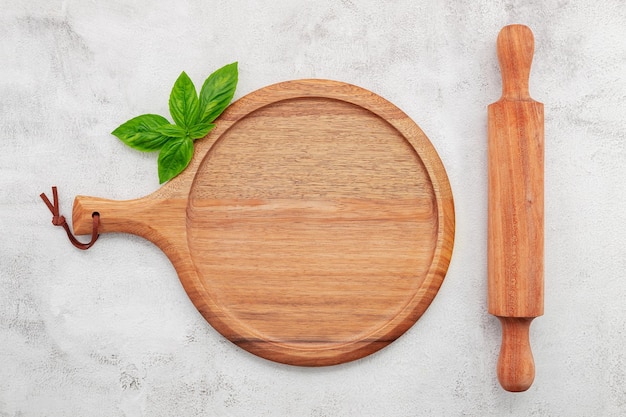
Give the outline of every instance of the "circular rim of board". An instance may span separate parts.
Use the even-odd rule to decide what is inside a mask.
[[[407,331],[421,316],[430,304],[439,290],[447,271],[452,253],[455,225],[454,206],[451,188],[444,166],[430,141],[415,122],[393,104],[368,90],[344,82],[314,79],[305,79],[283,82],[265,87],[246,95],[229,106],[217,122],[217,128],[206,138],[197,143],[195,155],[187,171],[192,171],[194,179],[189,191],[188,214],[190,209],[191,195],[199,169],[218,140],[243,118],[256,111],[274,103],[297,98],[322,98],[342,101],[365,109],[387,122],[403,136],[417,154],[427,172],[435,196],[437,216],[436,246],[433,251],[432,260],[425,277],[412,299],[401,309],[399,313],[373,332],[358,340],[322,347],[300,348],[270,340],[263,340],[263,335],[238,320],[234,320],[211,295],[211,289],[206,287],[203,279],[194,266],[178,272],[183,285],[195,306],[209,323],[226,338],[240,347],[258,356],[277,362],[302,366],[322,366],[338,364],[361,358],[382,349]]]

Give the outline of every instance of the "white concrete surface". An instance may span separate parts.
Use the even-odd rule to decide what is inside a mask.
[[[0,416],[438,416],[626,416],[626,4],[623,0],[475,1],[372,1],[214,0],[156,1],[0,0]],[[455,193],[457,218],[456,245],[448,276],[430,309],[402,338],[375,355],[341,366],[314,369],[285,366],[260,359],[235,347],[214,331],[193,308],[166,257],[152,244],[130,235],[106,235],[87,253],[72,248],[61,230],[50,226],[50,214],[37,195],[59,186],[62,212],[69,216],[74,195],[85,194],[117,199],[138,198],[158,188],[155,154],[142,154],[126,147],[108,132],[129,118],[147,112],[166,114],[170,86],[183,69],[198,83],[213,70],[237,59],[241,65],[237,97],[277,81],[312,77],[336,79],[368,88],[399,106],[422,127],[442,157]],[[486,313],[486,106],[500,97],[500,81],[494,44],[499,29],[508,23],[524,23],[533,28],[537,44],[530,93],[546,107],[546,314],[533,323],[531,336],[537,367],[536,381],[527,393],[513,394],[501,390],[494,374],[500,334],[499,322]]]

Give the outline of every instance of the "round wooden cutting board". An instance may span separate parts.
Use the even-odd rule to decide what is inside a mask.
[[[377,95],[353,85],[325,80],[298,80],[265,87],[238,100],[217,120],[217,129],[196,144],[195,156],[187,170],[151,195],[132,201],[114,201],[78,196],[75,202],[73,223],[77,233],[90,233],[92,212],[100,212],[100,232],[119,231],[141,235],[157,244],[170,257],[191,300],[211,325],[238,346],[264,358],[293,365],[318,366],[346,362],[373,353],[395,340],[419,318],[437,293],[450,261],[454,234],[454,214],[452,194],[443,165],[427,137],[402,111]]]

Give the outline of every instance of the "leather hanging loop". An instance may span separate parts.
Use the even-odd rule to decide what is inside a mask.
[[[75,236],[72,233],[66,221],[65,217],[59,214],[59,205],[57,187],[53,185],[52,189],[53,197],[53,204],[43,192],[40,196],[51,212],[53,216],[52,219],[52,224],[56,226],[62,226],[65,230],[70,241],[76,248],[83,250],[87,250],[95,243],[99,236],[98,232],[99,222],[99,213],[95,212],[92,215],[93,221],[93,225],[91,239],[89,243],[83,243],[77,240]]]

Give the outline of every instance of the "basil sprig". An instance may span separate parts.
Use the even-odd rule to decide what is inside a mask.
[[[153,114],[145,114],[128,120],[111,133],[132,148],[146,152],[159,151],[158,166],[159,182],[163,183],[175,177],[187,167],[192,158],[194,149],[193,141],[205,137],[216,125],[212,123],[232,101],[238,80],[238,72],[237,61],[217,70],[206,79],[198,96],[195,86],[186,73],[182,72],[173,86],[169,100],[169,112],[175,124],[170,123],[165,117]]]

